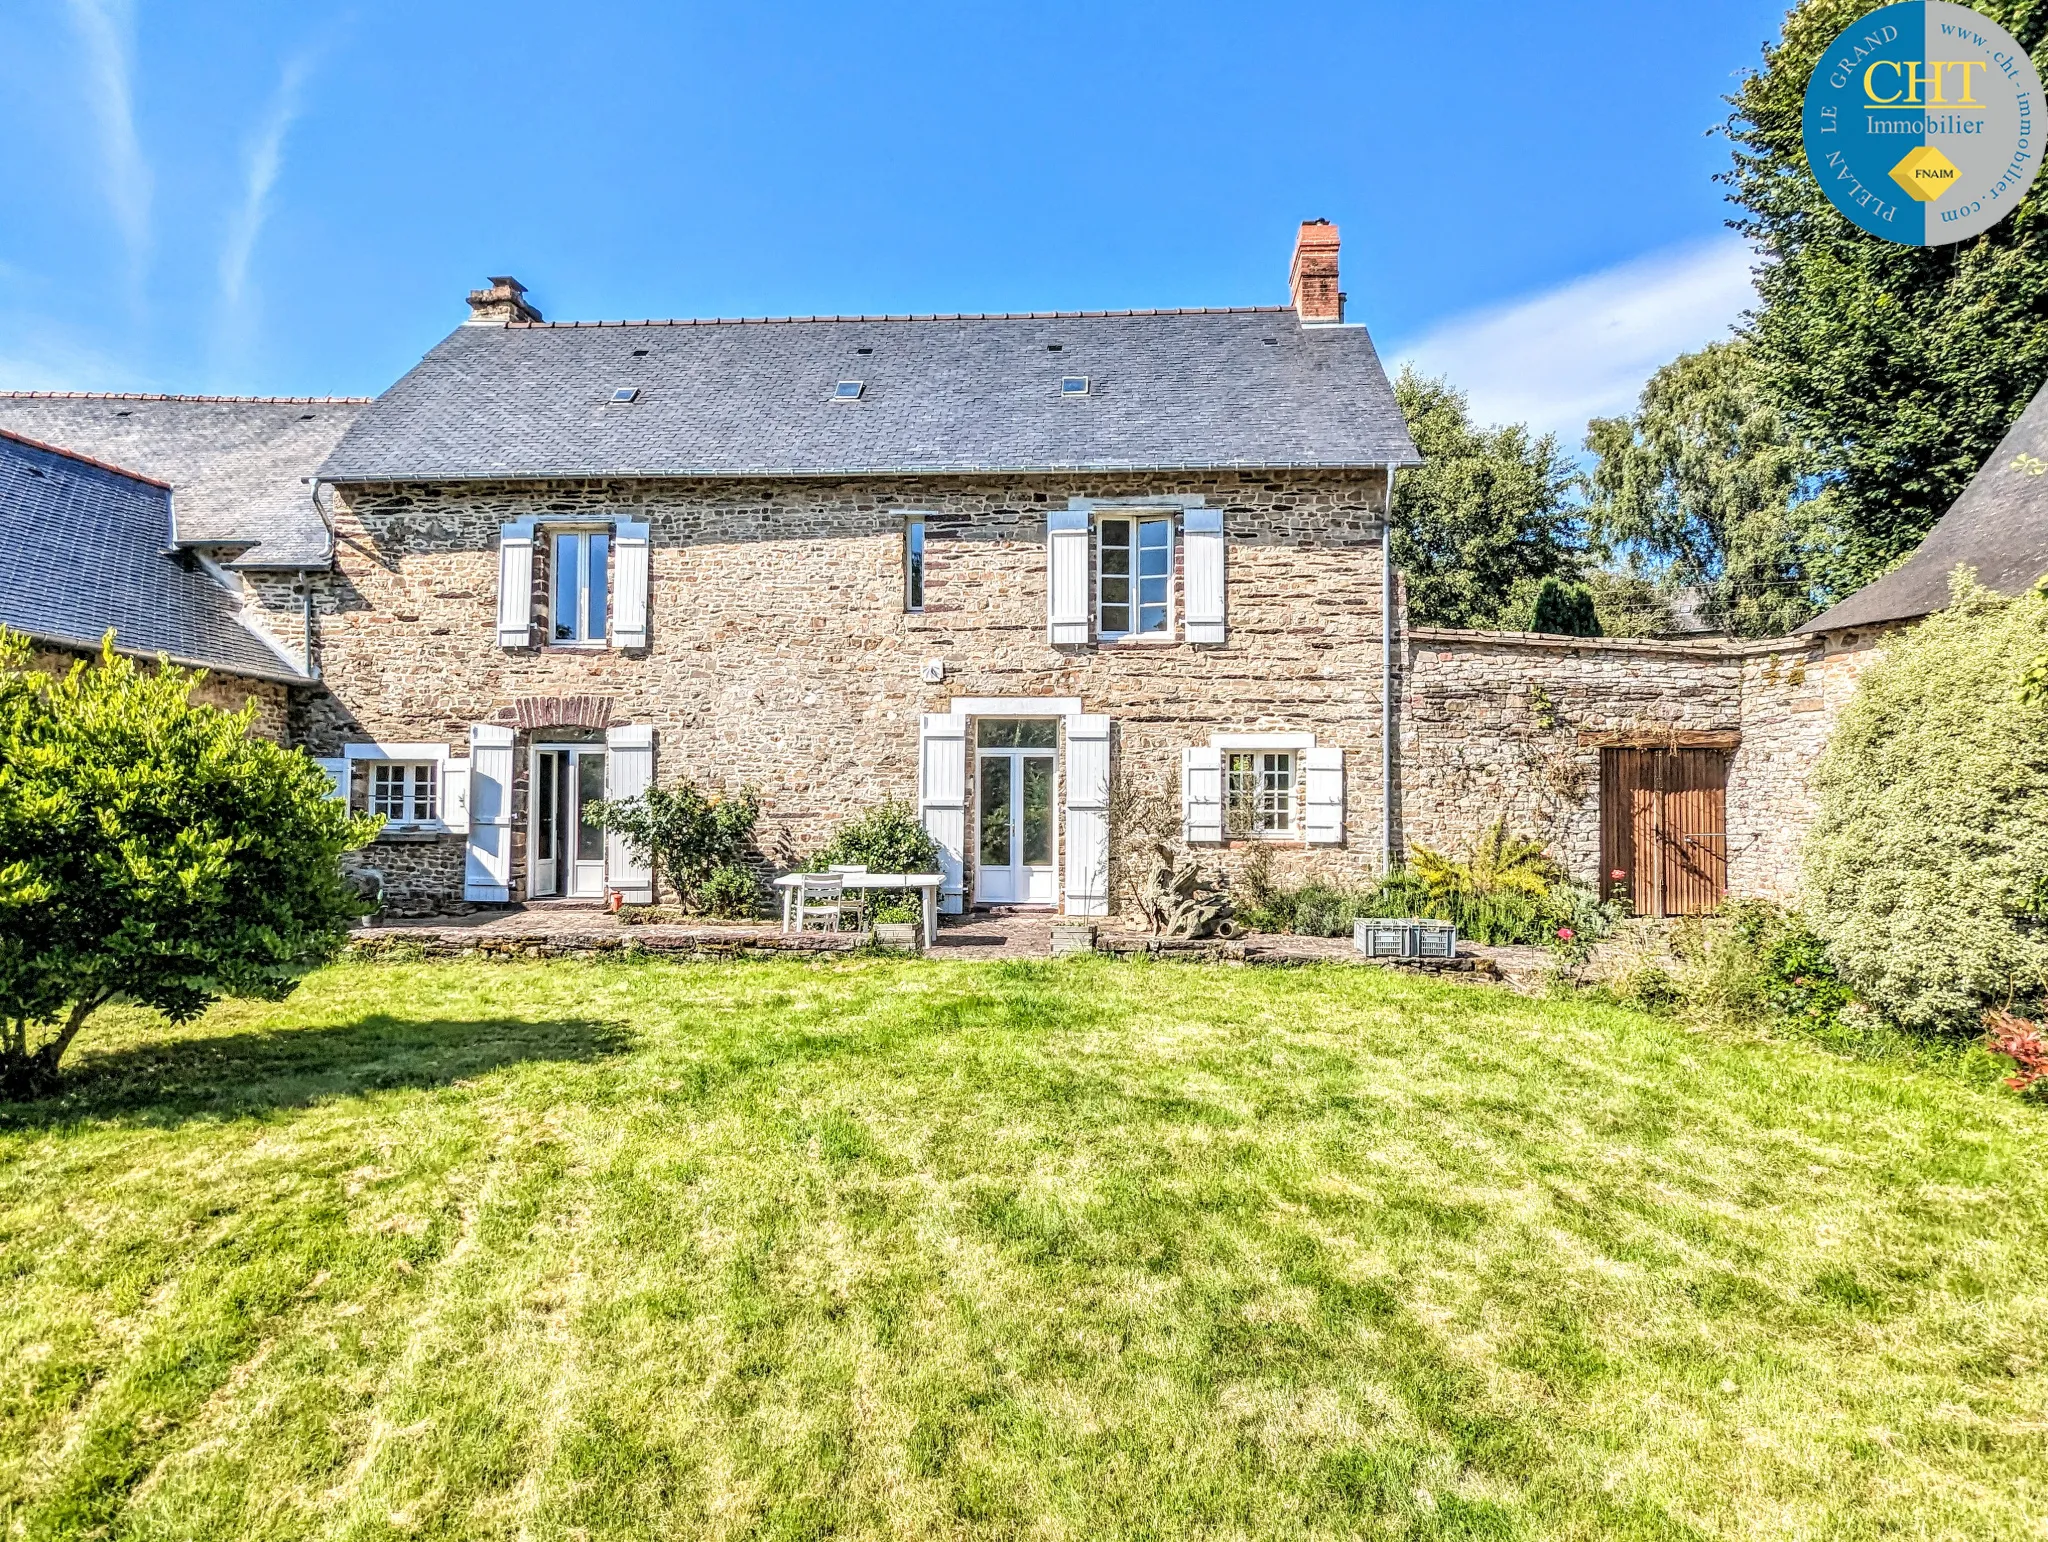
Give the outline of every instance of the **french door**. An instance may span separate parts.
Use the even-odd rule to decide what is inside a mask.
[[[1056,898],[1055,727],[1051,722],[991,720],[977,725],[976,803],[977,819],[975,901],[984,904],[1053,904]]]
[[[603,897],[605,834],[587,819],[587,809],[604,797],[605,749],[595,746],[537,746],[535,752],[532,804],[532,878],[529,891],[533,897]]]

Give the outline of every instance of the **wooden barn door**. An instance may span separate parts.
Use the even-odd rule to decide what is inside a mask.
[[[1637,913],[1659,917],[1711,912],[1725,896],[1727,874],[1726,793],[1729,753],[1721,749],[1607,749],[1602,752],[1602,859],[1604,891],[1612,895],[1617,884]]]

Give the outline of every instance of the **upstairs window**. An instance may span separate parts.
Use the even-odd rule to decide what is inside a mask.
[[[373,763],[370,768],[369,811],[396,825],[426,824],[440,819],[438,765],[432,762],[385,762]]]
[[[1294,830],[1294,755],[1290,752],[1229,752],[1225,762],[1225,821],[1227,837],[1235,839],[1290,835]]]
[[[904,530],[904,605],[907,612],[918,612],[924,608],[925,565],[925,526],[922,517],[912,516],[906,519]]]
[[[606,638],[609,565],[611,536],[605,531],[559,532],[552,537],[552,593],[550,607],[550,642],[566,646],[602,644]]]
[[[1098,635],[1104,638],[1133,637],[1171,637],[1170,595],[1173,566],[1173,518],[1164,516],[1104,518],[1098,522]]]

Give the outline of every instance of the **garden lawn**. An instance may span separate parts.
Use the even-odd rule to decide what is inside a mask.
[[[284,1005],[229,1005],[169,1033],[132,1014],[95,1026],[65,1098],[0,1109],[0,1535],[180,1538],[1044,1537],[2038,1537],[2048,1514],[2048,1114],[1993,1087],[1603,1008],[1336,967],[1289,971],[1099,962],[969,965],[854,959],[818,964],[345,965],[319,973]]]

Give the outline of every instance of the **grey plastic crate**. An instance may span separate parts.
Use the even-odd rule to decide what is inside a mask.
[[[1358,918],[1354,920],[1354,946],[1366,957],[1449,959],[1456,955],[1456,927],[1450,923],[1419,919]]]

